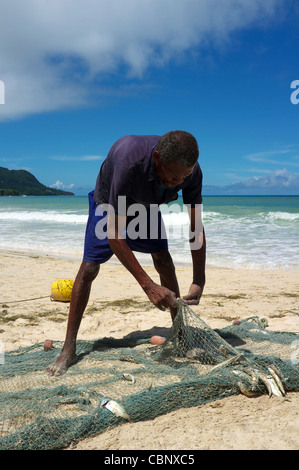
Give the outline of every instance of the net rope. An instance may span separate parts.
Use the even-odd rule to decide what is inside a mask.
[[[49,377],[44,370],[50,363],[54,362],[64,343],[54,341],[52,349],[45,352],[43,343],[5,353],[5,361],[0,367],[0,450],[23,449],[40,450],[61,449],[84,438],[93,436],[125,422],[129,418],[131,422],[150,420],[179,408],[192,407],[241,393],[249,397],[264,394],[283,396],[299,390],[299,361],[295,353],[299,345],[299,333],[268,331],[257,316],[221,329],[211,329],[185,302],[179,301],[177,315],[164,344],[155,346],[150,343],[150,338],[128,339],[103,338],[93,341],[77,341],[77,362],[61,377]]]

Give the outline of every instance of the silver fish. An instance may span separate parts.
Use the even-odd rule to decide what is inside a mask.
[[[273,367],[274,366],[269,366],[268,369],[271,375],[275,381],[283,397],[284,395],[285,397],[286,393],[284,387],[280,378],[276,371]]]
[[[128,381],[132,382],[133,385],[136,382],[135,377],[131,374],[127,373],[123,373],[122,375],[123,379],[127,380]]]
[[[278,367],[273,364],[270,364],[270,366],[278,376],[282,379],[284,379],[283,375]]]
[[[233,370],[233,374],[250,382],[251,382],[251,378],[245,371],[237,370]]]
[[[283,397],[284,396],[281,391],[276,381],[273,377],[272,375],[267,375],[267,378],[270,384],[271,390],[272,390],[272,394],[279,397]]]
[[[267,375],[260,371],[256,370],[255,370],[258,376],[264,384],[268,390],[269,396],[270,397],[273,395],[281,397],[283,396],[282,393],[279,388],[278,385],[272,375]]]
[[[287,385],[287,381],[289,380],[289,377],[285,377],[277,366],[273,364],[270,365],[270,366],[278,376],[284,383],[283,384],[284,389],[288,391],[291,391],[292,389],[291,387]]]
[[[251,328],[249,331],[257,333],[262,333],[260,334],[268,335],[268,332],[264,330],[260,329]]]
[[[237,383],[241,393],[248,397],[254,397],[260,395],[261,393],[258,387],[257,380],[255,376],[254,375],[250,375],[246,372],[241,370],[233,370],[233,374],[240,378],[240,379]]]
[[[249,367],[247,373],[251,375],[252,382],[257,388],[258,386],[259,378],[256,373],[252,367]]]
[[[119,417],[121,417],[129,421],[130,421],[130,417],[129,416],[125,410],[120,404],[113,400],[111,400],[107,398],[102,398],[100,402],[100,407],[108,409],[108,410],[114,414]]]
[[[267,389],[269,396],[270,397],[271,397],[273,392],[268,379],[266,375],[262,372],[256,369],[254,369],[254,371],[258,378],[263,382]]]
[[[253,386],[249,386],[248,388],[248,385],[241,381],[237,381],[239,382],[237,383],[241,393],[248,397],[255,397],[259,395],[261,395],[260,394],[259,390],[255,387]]]

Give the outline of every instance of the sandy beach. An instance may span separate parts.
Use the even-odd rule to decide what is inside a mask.
[[[126,423],[92,438],[83,440],[70,449],[125,450],[195,450],[254,449],[284,450],[299,449],[299,393],[289,392],[285,399],[265,395],[251,399],[242,395],[229,397],[201,406],[182,409],[159,417],[154,420],[135,423]],[[14,350],[50,339],[54,341],[64,340],[69,304],[50,301],[51,284],[58,279],[74,279],[81,260],[66,259],[28,253],[0,252],[0,279],[1,287],[0,310],[0,339],[6,351]],[[207,267],[207,282],[200,305],[192,307],[211,328],[221,328],[231,324],[233,320],[246,318],[254,315],[267,318],[270,330],[299,332],[299,290],[298,271],[238,269]],[[130,274],[119,263],[111,262],[102,266],[98,277],[94,283],[89,301],[79,332],[78,339],[96,339],[109,336],[119,338],[136,331],[167,332],[171,325],[170,312],[162,312],[152,306],[139,286]],[[192,271],[190,267],[176,267],[182,296],[186,294],[191,281]],[[158,282],[158,277],[152,266],[145,266],[145,270]]]

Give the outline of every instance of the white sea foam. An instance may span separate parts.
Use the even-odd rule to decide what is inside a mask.
[[[278,212],[276,212],[271,211],[266,214],[266,219],[268,219],[270,221],[276,221],[280,220],[287,221],[299,221],[299,214],[297,213],[293,213],[277,211]]]
[[[80,215],[72,213],[63,212],[47,211],[13,211],[11,212],[0,212],[0,220],[5,221],[10,221],[35,222],[50,222],[66,224],[86,224],[87,220],[87,215]]]
[[[252,267],[299,269],[299,245],[298,241],[299,219],[298,209],[292,199],[290,208],[274,206],[274,201],[268,200],[257,201],[260,205],[246,205],[240,197],[235,208],[232,204],[232,200],[216,200],[215,204],[203,208],[202,216],[207,242],[207,264],[215,266],[254,268]],[[10,198],[0,203],[0,249],[30,251],[78,258],[82,257],[88,209],[84,199],[48,199]],[[189,233],[189,216],[186,208],[176,205],[161,208],[168,238],[170,251],[176,263],[191,263],[191,258],[188,239]],[[138,254],[138,258],[146,263],[151,261],[151,256]],[[285,203],[285,199],[279,202]]]

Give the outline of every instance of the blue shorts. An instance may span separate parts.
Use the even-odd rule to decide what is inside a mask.
[[[83,261],[99,264],[106,263],[114,254],[110,247],[108,239],[106,235],[107,225],[106,226],[107,213],[100,208],[95,202],[93,197],[94,191],[88,194],[89,200],[89,215],[87,223],[85,237]],[[127,231],[123,234],[126,238],[127,243],[132,251],[144,253],[152,253],[162,251],[168,249],[168,242],[166,236],[166,232],[159,208],[156,208],[156,218],[150,217],[150,210],[147,210],[147,215],[146,234],[134,239],[129,238]],[[127,229],[129,224],[135,217],[127,217]],[[156,227],[151,230],[151,223],[153,228],[153,219]],[[155,233],[155,237],[150,237],[151,233]]]

